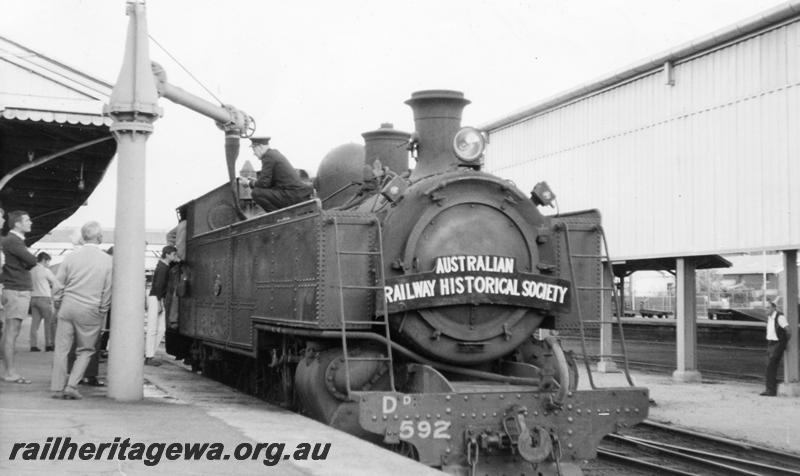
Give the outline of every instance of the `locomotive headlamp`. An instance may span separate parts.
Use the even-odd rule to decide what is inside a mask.
[[[538,182],[534,187],[531,193],[531,200],[538,206],[548,206],[553,207],[553,202],[555,201],[556,197],[546,182]]]
[[[454,138],[453,143],[454,151],[459,159],[470,164],[478,164],[479,160],[482,156],[485,149],[486,141],[485,135],[479,130],[472,127],[464,127],[457,132]]]

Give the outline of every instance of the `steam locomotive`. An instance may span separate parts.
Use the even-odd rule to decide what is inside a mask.
[[[486,137],[477,129],[460,126],[463,108],[469,103],[459,91],[418,91],[406,102],[414,111],[415,133],[400,132],[388,125],[364,134],[365,146],[350,145],[334,150],[320,165],[317,188],[320,197],[273,213],[259,213],[244,187],[222,186],[178,208],[186,224],[186,255],[176,287],[177,318],[168,323],[166,351],[210,376],[348,432],[388,446],[423,463],[456,474],[580,474],[579,462],[594,457],[599,439],[621,426],[637,424],[648,415],[648,389],[633,386],[577,390],[577,365],[558,339],[538,330],[579,329],[597,320],[608,299],[603,283],[607,272],[601,259],[602,232],[597,211],[544,216],[538,209],[555,197],[543,182],[528,197],[509,181],[481,171]],[[417,161],[409,170],[409,156]]]

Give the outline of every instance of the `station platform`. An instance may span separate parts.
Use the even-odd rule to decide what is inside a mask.
[[[27,321],[18,340],[17,362],[20,373],[31,380],[31,384],[0,383],[0,474],[20,475],[69,474],[135,475],[140,474],[194,474],[367,475],[443,474],[408,459],[304,417],[273,406],[194,373],[164,354],[159,355],[163,365],[158,367],[145,366],[145,398],[141,402],[121,403],[106,397],[106,387],[81,387],[82,401],[52,400],[49,385],[52,352],[28,352]],[[800,399],[791,397],[762,397],[763,384],[706,379],[700,384],[675,383],[669,375],[635,372],[631,375],[636,385],[648,387],[654,404],[650,409],[651,419],[762,446],[800,453],[800,434],[796,430],[800,415]],[[158,451],[154,444],[222,444],[230,458],[188,460],[181,458],[169,460],[164,450],[155,464],[155,452],[135,460],[102,457],[98,459],[62,461],[39,460],[47,440],[51,438],[51,453],[58,437],[70,437],[73,444],[124,442],[150,445],[148,451]],[[295,459],[292,455],[301,443],[331,445],[325,460]],[[231,453],[240,446],[254,448],[259,444],[286,444],[281,458],[274,458],[275,452],[266,447],[256,458],[236,459]],[[595,384],[600,387],[628,385],[622,373],[593,373]],[[36,460],[22,459],[25,451],[33,451],[31,444],[39,444]],[[580,389],[589,388],[588,380],[581,365]],[[18,450],[14,460],[10,459],[14,445],[28,444]],[[101,377],[106,369],[101,363]]]
[[[159,367],[144,366],[144,400],[133,403],[121,403],[106,397],[107,387],[79,386],[83,400],[52,399],[49,388],[53,352],[29,352],[27,318],[17,344],[16,365],[20,374],[30,380],[32,384],[19,384],[0,381],[0,475],[124,475],[151,474],[187,475],[234,475],[257,474],[295,475],[434,475],[442,473],[387,450],[297,414],[273,406],[194,373],[164,354],[158,356],[164,364]],[[49,437],[51,453],[58,437],[69,437],[76,445],[118,442],[115,451],[120,452],[124,440],[129,439],[128,453],[135,443],[150,445],[139,460],[107,458],[112,448],[108,446],[100,459],[81,460],[79,453],[72,461],[38,460]],[[158,446],[153,444],[209,444],[206,454],[213,450],[211,444],[220,443],[230,458],[186,460],[182,457],[169,461],[166,449],[155,464]],[[256,459],[237,460],[233,452],[241,446],[241,456],[249,449],[254,450],[259,443],[265,444]],[[304,461],[301,453],[295,458],[296,451],[302,443],[309,443],[311,450]],[[34,443],[40,446],[36,452],[30,444],[19,449],[14,460],[10,459],[15,444]],[[311,456],[323,454],[326,443],[330,447],[325,459],[314,460]],[[26,450],[37,457],[35,461],[21,459]],[[105,377],[105,363],[101,363],[101,377]],[[266,445],[285,444],[282,452],[278,453],[279,446]],[[66,439],[61,439],[60,447],[64,448]]]
[[[767,397],[758,395],[764,390],[764,383],[754,383],[702,377],[702,383],[680,383],[673,381],[671,375],[639,372],[631,372],[634,385],[648,388],[652,402],[649,412],[649,419],[756,445],[792,452],[800,455],[800,434],[797,430],[800,419],[800,398],[787,396]],[[599,387],[628,385],[623,373],[605,373],[593,372],[594,384]],[[590,388],[582,365],[578,365],[581,372],[578,389]]]

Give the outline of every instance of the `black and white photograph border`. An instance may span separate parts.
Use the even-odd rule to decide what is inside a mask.
[[[800,416],[797,251],[800,247],[800,135],[800,1],[572,1],[304,2],[120,0],[0,0],[0,194],[5,236],[20,234],[15,211],[24,210],[33,222],[23,236],[30,255],[45,253],[54,276],[53,343],[48,318],[17,316],[8,292],[24,291],[25,257],[4,249],[0,413],[0,474],[138,474],[649,474],[654,465],[700,471],[667,453],[658,425],[717,443],[688,443],[721,465],[742,465],[715,455],[715,444],[737,444],[747,462],[800,471],[800,438],[793,429]],[[70,255],[89,245],[114,254],[111,309],[100,295],[95,348],[80,345],[87,331],[61,304],[80,295]],[[59,340],[69,334],[78,371],[95,355],[76,387],[61,384]],[[635,456],[621,440],[642,446],[645,438],[662,453]],[[80,233],[92,221],[103,227],[99,243],[87,242]]]

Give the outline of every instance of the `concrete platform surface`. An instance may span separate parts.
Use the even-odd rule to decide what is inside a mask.
[[[111,475],[161,474],[180,475],[224,474],[233,475],[260,474],[299,475],[433,475],[442,473],[384,449],[299,415],[268,404],[189,371],[162,354],[162,367],[145,367],[145,399],[139,403],[120,403],[106,397],[106,388],[79,386],[84,399],[75,401],[52,399],[49,387],[52,352],[28,352],[27,325],[18,341],[17,366],[20,373],[32,381],[30,385],[0,382],[0,475],[94,474]],[[116,453],[121,453],[124,440],[129,439],[128,456],[135,443],[193,444],[216,443],[224,444],[224,451],[218,453],[220,459],[168,460],[165,447],[157,464],[153,464],[159,451],[158,447],[151,447],[136,460],[108,458],[113,446],[107,446],[100,459],[81,460],[78,454],[73,461],[38,461],[49,436],[53,438],[48,448],[52,451],[58,437],[68,437],[78,445],[117,442]],[[243,454],[249,448],[254,450],[259,443],[266,443],[256,459],[236,460],[234,452],[239,445]],[[303,442],[311,444],[306,460],[296,451]],[[38,451],[29,444],[18,449],[14,460],[10,460],[14,446],[22,443],[38,444]],[[325,444],[331,444],[325,460],[314,460],[311,455],[324,453]],[[22,460],[26,452],[38,460]],[[282,452],[278,453],[280,443],[285,444]]]
[[[18,369],[34,383],[28,385],[0,382],[0,475],[84,474],[125,475],[150,474],[232,474],[329,475],[433,475],[442,473],[301,416],[270,405],[191,372],[162,354],[162,367],[145,367],[145,400],[135,403],[122,403],[106,398],[106,388],[80,387],[85,399],[77,401],[54,400],[48,388],[52,353],[28,352],[26,321],[18,343]],[[800,399],[793,397],[761,397],[762,384],[703,379],[702,383],[675,383],[671,376],[637,372],[632,375],[636,385],[648,387],[655,405],[650,408],[650,418],[742,441],[800,453],[800,434],[796,430],[800,419]],[[153,464],[158,447],[150,447],[151,455],[144,454],[138,460],[107,458],[110,446],[100,459],[63,461],[23,460],[25,454],[40,456],[49,436],[51,452],[58,437],[67,437],[74,443],[116,443],[118,452],[127,438],[130,452],[134,443],[222,444],[229,459],[168,460],[165,447],[157,464]],[[325,460],[292,458],[301,443],[319,444],[320,451],[330,442],[330,449]],[[602,374],[594,372],[597,386],[620,386],[628,384],[621,373]],[[254,448],[260,443],[267,443],[255,459],[237,460],[233,454],[237,446]],[[28,444],[18,449],[14,460],[10,460],[14,445]],[[581,375],[580,388],[588,388],[587,376]],[[279,458],[274,457],[280,443],[286,444]]]
[[[764,384],[703,378],[701,383],[677,383],[668,375],[635,372],[631,375],[635,385],[649,388],[651,399],[656,403],[649,408],[650,419],[694,429],[732,439],[800,454],[800,398],[787,396],[767,397],[758,395],[764,390]],[[597,386],[628,385],[622,373],[601,374],[596,371],[593,375]],[[582,371],[579,388],[588,388],[587,379]]]

